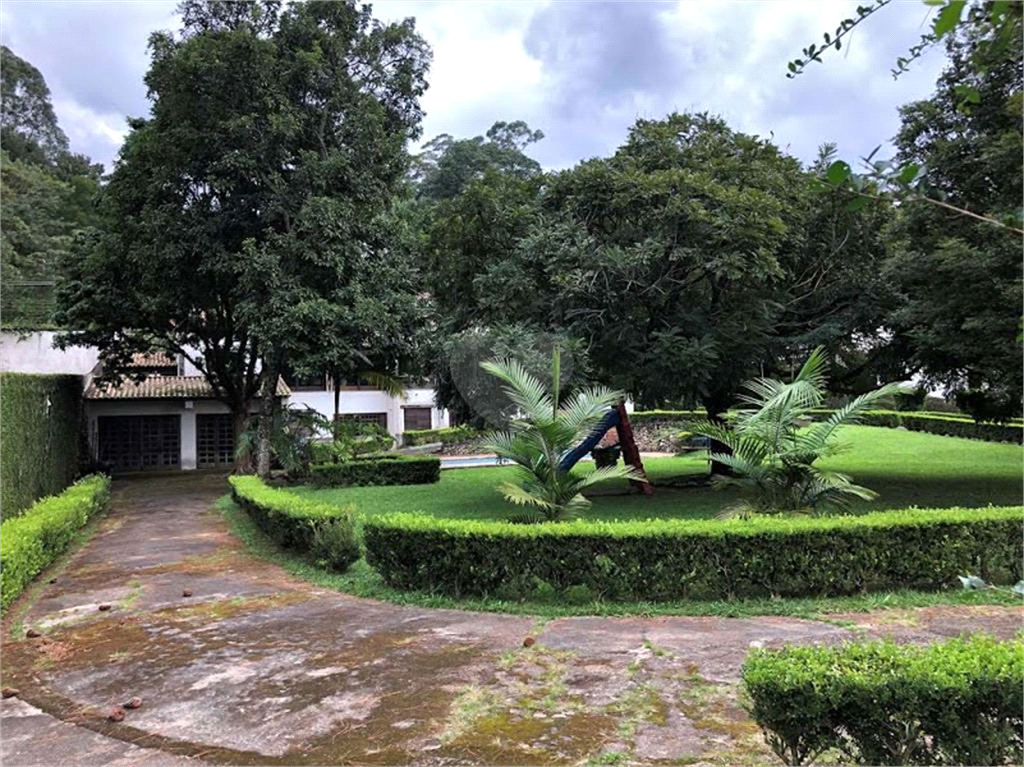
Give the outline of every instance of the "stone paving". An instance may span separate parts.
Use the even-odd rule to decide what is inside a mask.
[[[542,621],[528,617],[406,607],[350,597],[312,586],[244,552],[212,505],[225,491],[224,477],[206,475],[118,482],[112,510],[93,539],[24,598],[5,619],[2,655],[3,684],[20,692],[0,706],[0,759],[4,765],[174,765],[204,762],[223,764],[543,764],[628,763],[689,764],[777,763],[737,699],[739,667],[752,646],[842,641],[856,637],[892,635],[902,641],[928,641],[978,630],[1009,637],[1021,629],[1021,608],[947,607],[838,616],[831,622],[778,618],[570,618]],[[108,715],[133,697],[142,703],[114,723]]]

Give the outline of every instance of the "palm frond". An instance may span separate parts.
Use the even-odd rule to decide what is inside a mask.
[[[596,468],[590,473],[578,476],[574,483],[576,490],[580,491],[591,486],[614,479],[641,480],[647,479],[634,467],[627,465],[617,465],[609,467]]]
[[[374,388],[384,392],[393,397],[404,397],[406,393],[406,388],[403,379],[384,372],[367,370],[357,373],[358,377],[364,379]]]
[[[550,421],[554,411],[553,402],[543,383],[526,369],[518,360],[512,358],[500,361],[496,360],[481,363],[482,369],[509,384],[502,389],[510,399],[529,420]]]

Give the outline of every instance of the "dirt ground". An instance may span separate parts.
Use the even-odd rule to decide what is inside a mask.
[[[211,505],[226,489],[223,477],[206,475],[118,482],[112,510],[90,542],[22,599],[5,620],[0,659],[4,686],[18,687],[20,702],[106,738],[174,761],[176,754],[222,764],[308,765],[371,764],[777,764],[743,707],[738,686],[739,668],[751,647],[840,642],[852,638],[892,636],[901,641],[925,642],[979,630],[1009,638],[1021,629],[1022,609],[998,607],[942,607],[835,616],[824,622],[782,618],[571,618],[543,621],[527,617],[405,607],[349,597],[314,587],[246,554]],[[30,752],[27,738],[3,738],[3,764],[55,763],[36,739]],[[4,735],[32,712],[4,701]],[[107,721],[112,708],[137,696],[142,702],[119,722]],[[122,763],[139,763],[127,751]]]

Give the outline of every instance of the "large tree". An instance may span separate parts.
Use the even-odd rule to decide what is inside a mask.
[[[1021,413],[1022,385],[1022,357],[1019,336],[1022,299],[1021,237],[1010,230],[937,205],[914,201],[904,206],[895,234],[897,244],[884,276],[898,287],[903,302],[890,316],[894,349],[906,362],[909,371],[919,371],[927,381],[958,394],[962,404],[980,418],[1005,418]],[[902,108],[903,123],[896,140],[902,163],[926,167],[929,186],[953,207],[998,221],[1012,220],[1020,216],[1024,145],[1022,138],[1022,5],[1010,3],[996,24],[986,7],[976,7],[947,39],[948,63],[931,98]],[[964,103],[964,92],[976,94],[976,101]]]
[[[330,2],[293,3],[282,10],[278,2],[187,1],[180,6],[184,24],[181,34],[155,33],[150,40],[152,63],[146,79],[153,110],[149,119],[135,119],[102,201],[110,226],[71,268],[60,295],[68,331],[62,343],[98,346],[107,376],[121,374],[134,351],[160,349],[189,356],[231,410],[240,431],[262,380],[266,403],[260,423],[270,425],[275,382],[285,363],[300,363],[327,334],[346,328],[350,345],[361,345],[363,326],[344,323],[354,284],[366,271],[362,263],[384,253],[368,245],[373,220],[387,208],[407,169],[406,141],[418,135],[429,50],[410,20],[384,26],[372,18],[369,6]],[[266,429],[261,430],[260,471],[270,468]]]

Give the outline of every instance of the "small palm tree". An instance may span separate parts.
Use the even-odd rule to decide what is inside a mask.
[[[753,408],[739,410],[730,428],[709,422],[700,425],[697,432],[727,445],[732,451],[731,455],[716,453],[710,457],[730,467],[736,476],[715,477],[716,486],[737,486],[746,491],[741,500],[723,510],[721,516],[747,516],[760,513],[809,512],[847,509],[854,498],[872,500],[878,495],[867,488],[854,484],[847,475],[818,468],[813,465],[817,460],[840,452],[845,447],[835,440],[840,426],[857,422],[878,400],[896,392],[896,383],[859,396],[821,422],[805,426],[813,409],[821,406],[825,396],[827,365],[823,348],[814,350],[792,382],[760,378],[745,384],[750,393],[739,398]]]
[[[622,466],[595,469],[591,474],[579,475],[562,470],[559,465],[562,455],[588,437],[607,411],[622,399],[621,393],[602,387],[592,387],[576,393],[564,404],[560,403],[560,354],[556,348],[553,357],[552,391],[514,359],[481,363],[481,368],[508,384],[502,388],[520,413],[507,430],[495,432],[485,437],[485,448],[514,463],[521,481],[501,483],[498,488],[508,502],[529,508],[548,521],[569,519],[585,511],[592,503],[581,494],[585,488],[616,478],[639,479],[639,475],[632,467]]]

